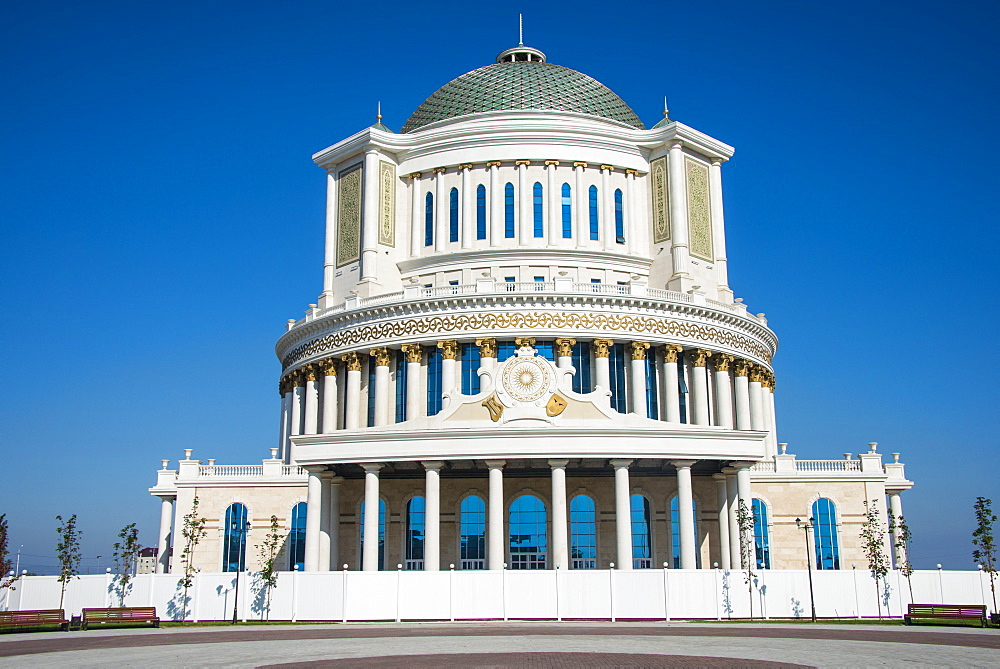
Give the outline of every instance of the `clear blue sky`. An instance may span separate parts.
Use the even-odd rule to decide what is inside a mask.
[[[55,515],[79,514],[87,567],[105,567],[115,535],[125,523],[139,522],[143,542],[154,543],[159,503],[146,493],[162,458],[178,459],[186,446],[221,463],[257,462],[277,440],[279,367],[272,350],[286,319],[299,317],[321,290],[325,179],[309,155],[371,124],[380,99],[386,124],[397,131],[424,97],[455,76],[492,62],[497,52],[516,43],[518,10],[526,13],[525,42],[546,51],[551,61],[586,72],[619,93],[650,126],[659,119],[663,94],[670,96],[673,117],[738,148],[723,171],[732,285],[754,312],[766,312],[782,343],[776,360],[779,436],[801,458],[837,458],[877,440],[883,453],[899,451],[916,488],[903,496],[918,565],[968,569],[975,495],[999,499],[995,266],[998,133],[996,2],[764,2],[508,4],[288,2],[36,2],[6,3],[1,28],[0,164],[0,512],[9,514],[13,549],[24,543],[22,566],[42,571],[54,563]]]

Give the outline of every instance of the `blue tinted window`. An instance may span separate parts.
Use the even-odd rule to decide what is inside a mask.
[[[395,415],[395,422],[402,422],[406,420],[407,386],[408,364],[406,359],[406,355],[402,350],[398,350],[396,358],[396,373],[395,394],[396,398]]]
[[[837,532],[836,509],[834,503],[828,498],[819,498],[812,506],[812,513],[814,529],[814,543],[816,554],[816,569],[839,569],[839,546]]]
[[[555,362],[555,354],[554,343],[551,339],[547,341],[536,341],[534,347],[538,356],[542,357],[550,361]]]
[[[543,186],[537,181],[533,187],[533,211],[534,237],[539,238],[544,237],[544,224],[543,213],[544,209],[543,194]]]
[[[429,416],[436,415],[442,409],[442,387],[441,364],[442,358],[440,349],[433,347],[428,354],[427,381],[427,412]]]
[[[767,507],[760,499],[754,498],[752,501],[752,510],[754,518],[754,531],[756,562],[757,567],[765,569],[770,568],[769,542],[768,519]]]
[[[498,363],[502,362],[514,356],[517,351],[517,347],[513,341],[500,341],[498,344],[498,355],[497,359]]]
[[[429,246],[433,245],[434,226],[433,197],[433,193],[427,192],[425,199],[425,246]]]
[[[570,501],[570,549],[571,569],[596,569],[596,518],[595,507],[593,499],[586,495],[578,495]]]
[[[376,378],[376,370],[377,366],[374,358],[369,358],[368,363],[368,385],[367,408],[367,426],[374,426],[375,422]]]
[[[411,498],[407,504],[405,547],[405,558],[408,562],[406,569],[417,568],[410,561],[423,560],[424,554],[425,510],[425,498],[420,496]]]
[[[383,571],[385,556],[385,501],[380,499],[379,504],[378,535],[378,569]],[[364,568],[363,560],[364,546],[364,530],[365,502],[362,501],[359,528],[360,526],[360,568]]]
[[[478,372],[480,365],[480,352],[478,347],[472,343],[462,345],[461,354],[461,383],[462,393],[466,395],[474,395],[480,393],[480,379]]]
[[[247,522],[247,510],[244,504],[238,503],[233,503],[226,510],[223,567],[223,572],[240,572],[245,570]]]
[[[545,506],[538,498],[531,495],[524,495],[519,497],[511,504],[509,520],[510,536],[509,544],[510,558],[509,565],[511,569],[545,569],[547,553],[547,520]]]
[[[562,237],[567,239],[572,238],[572,211],[571,188],[568,183],[563,183],[561,191],[562,229]]]
[[[612,394],[611,399],[611,407],[620,413],[627,413],[627,396],[625,380],[625,355],[624,344],[614,344],[610,349],[609,355],[610,389]]]
[[[573,380],[572,385],[574,392],[581,393],[588,393],[593,391],[591,379],[591,347],[589,342],[579,342],[573,345],[572,363],[576,371]]]
[[[467,497],[462,501],[460,509],[461,519],[460,538],[461,544],[460,551],[461,569],[484,569],[486,556],[485,538],[486,534],[486,526],[485,503],[480,497],[472,495]]]
[[[477,240],[486,240],[486,190],[484,185],[478,185],[477,190],[476,218]]]
[[[676,495],[671,500],[670,504],[671,524],[672,552],[673,568],[680,568],[680,530],[678,510],[678,499]],[[696,556],[696,567],[700,567],[700,555],[697,549],[697,517],[696,502],[692,499],[693,531],[693,535],[692,539],[696,548],[695,552]]]
[[[599,240],[599,222],[598,199],[598,194],[596,186],[590,186],[589,191],[589,208],[590,240]]]
[[[457,242],[459,238],[459,197],[457,188],[452,188],[449,195],[449,241],[453,242]]]
[[[306,502],[300,502],[293,507],[292,511],[291,524],[289,536],[289,558],[292,570],[297,566],[299,571],[304,570],[305,543],[306,532],[307,506]]]
[[[680,423],[688,423],[687,411],[688,397],[688,386],[686,380],[686,369],[684,352],[678,353],[677,366],[678,390],[679,405]]]
[[[505,238],[515,238],[515,209],[514,186],[510,183],[505,184],[505,194],[504,198],[505,206]]]
[[[657,375],[656,356],[652,348],[647,351],[647,355],[644,366],[645,370],[647,417],[651,419],[658,419],[659,410],[658,406],[657,383]]]
[[[641,494],[632,494],[630,500],[630,511],[632,531],[632,555],[634,568],[652,568],[650,512],[649,501]]]
[[[617,243],[625,243],[623,217],[623,209],[622,192],[620,189],[616,189],[614,193],[614,200],[616,240]]]

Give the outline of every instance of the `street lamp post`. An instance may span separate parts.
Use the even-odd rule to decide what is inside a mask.
[[[248,520],[241,525],[237,516],[231,523],[230,531],[237,537],[238,541],[234,597],[234,601],[233,616],[231,624],[235,626],[238,622],[239,592],[240,576],[244,567],[245,557],[245,537],[250,528],[250,524]]]
[[[812,575],[810,550],[809,549],[809,531],[812,529],[813,517],[811,517],[803,524],[800,518],[796,518],[796,524],[799,529],[803,529],[805,533],[806,558],[809,584],[811,611],[811,621],[816,623],[816,613]]]

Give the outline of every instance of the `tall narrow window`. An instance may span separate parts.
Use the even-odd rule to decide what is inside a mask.
[[[595,504],[591,497],[582,494],[574,497],[570,503],[570,560],[572,569],[596,569],[596,521]]]
[[[471,494],[463,500],[460,507],[461,518],[460,523],[460,568],[464,570],[481,570],[486,568],[486,550],[485,539],[486,527],[485,504],[482,498]]]
[[[505,238],[511,239],[515,237],[515,208],[514,187],[512,183],[506,183],[504,194]]]
[[[406,513],[405,556],[405,570],[422,570],[424,566],[425,503],[425,497],[418,496],[410,499],[407,504]]]
[[[680,423],[688,423],[687,409],[688,403],[688,395],[689,389],[686,380],[686,371],[685,356],[683,352],[679,352],[677,358],[677,367],[678,389]]]
[[[545,236],[543,212],[544,211],[543,186],[537,181],[533,187],[533,229],[535,238],[540,238]]]
[[[650,509],[649,501],[645,496],[638,494],[633,494],[630,499],[630,510],[632,530],[632,553],[634,569],[647,569],[652,568]]]
[[[561,190],[562,235],[563,238],[568,239],[572,238],[572,209],[571,188],[568,183],[563,183]]]
[[[442,405],[442,382],[441,373],[442,359],[441,350],[435,347],[430,350],[428,355],[427,378],[427,412],[428,416],[433,416],[440,412]]]
[[[752,507],[754,523],[754,532],[756,563],[757,567],[763,569],[770,569],[768,515],[767,508],[763,501],[756,497],[752,501]]]
[[[599,220],[598,197],[597,186],[590,186],[588,193],[589,197],[589,224],[590,240],[599,240]]]
[[[616,189],[614,193],[614,209],[616,238],[616,242],[620,244],[625,244],[623,213],[623,198],[621,189]]]
[[[611,389],[611,407],[620,413],[627,413],[627,407],[625,375],[625,355],[624,344],[615,344],[610,348],[609,355],[609,372]]]
[[[395,410],[395,422],[399,423],[407,420],[406,410],[407,398],[407,388],[408,366],[406,354],[402,350],[398,350],[396,358],[396,367],[395,390],[396,401]]]
[[[385,552],[385,514],[386,510],[384,500],[379,499],[378,524],[378,571],[384,570]],[[365,502],[361,501],[360,520],[359,526],[360,530],[360,569],[364,568],[363,560],[364,550],[364,532]]]
[[[370,427],[375,425],[376,383],[376,369],[377,367],[375,359],[370,357],[367,361],[368,373],[367,400],[367,425]]]
[[[651,419],[658,419],[659,411],[657,388],[657,375],[656,354],[654,350],[650,349],[647,353],[645,364],[646,402],[647,408],[647,417]]]
[[[837,531],[836,508],[834,503],[829,498],[821,498],[812,504],[812,512],[814,532],[814,543],[816,555],[816,568],[825,570],[840,569],[839,556],[839,545]]]
[[[225,519],[225,535],[223,549],[223,572],[241,572],[245,570],[247,522],[247,507],[241,503],[233,503],[227,509]]]
[[[425,246],[432,246],[434,239],[434,216],[433,193],[427,192],[425,199]]]
[[[486,233],[487,228],[486,219],[486,190],[484,185],[478,185],[476,192],[476,230],[477,240],[485,240],[487,236]]]
[[[523,495],[514,500],[510,507],[509,524],[510,569],[530,570],[546,569],[547,547],[547,517],[544,505],[537,497],[530,495]]]
[[[307,506],[306,502],[299,502],[293,507],[291,517],[291,524],[289,536],[289,569],[292,570],[297,566],[299,571],[304,571],[305,544],[307,512]]]
[[[450,192],[449,197],[449,242],[457,242],[459,239],[459,198],[458,189],[453,187]]]
[[[480,352],[478,346],[472,343],[467,344],[463,344],[461,350],[461,382],[462,394],[467,395],[477,395],[480,391],[480,379],[478,372],[480,365]]]
[[[574,392],[581,393],[589,393],[593,391],[591,380],[591,346],[589,342],[579,342],[573,345],[572,363],[575,369],[575,375],[573,376],[572,385]]]
[[[678,509],[678,499],[676,495],[670,500],[671,532],[672,554],[673,568],[680,568],[680,527]],[[696,567],[700,568],[700,556],[697,549],[697,515],[696,502],[692,500],[691,512],[693,517],[693,533],[692,540],[696,548]]]

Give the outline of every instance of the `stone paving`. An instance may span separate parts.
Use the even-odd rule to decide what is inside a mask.
[[[1000,667],[1000,631],[993,629],[861,625],[645,623],[569,622],[492,622],[484,623],[430,623],[160,628],[0,634],[0,667],[215,666],[249,667],[268,666],[301,667],[555,667],[656,667],[927,666]]]

